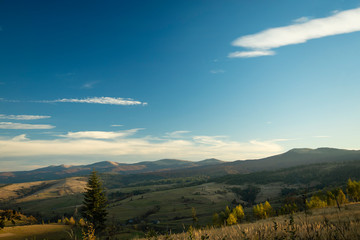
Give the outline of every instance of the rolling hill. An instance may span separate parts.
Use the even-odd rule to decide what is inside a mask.
[[[94,169],[100,173],[109,173],[125,175],[130,174],[136,174],[150,172],[166,171],[180,169],[190,168],[200,166],[211,166],[223,163],[222,161],[215,159],[207,159],[202,161],[196,162],[172,159],[161,159],[163,160],[142,162],[131,164],[120,163],[109,161],[104,161],[86,165],[75,166],[67,165],[51,166],[28,171],[0,172],[0,183],[6,184],[11,183],[17,183],[39,181],[53,180],[78,176],[87,176]]]
[[[255,172],[280,170],[281,169],[306,165],[315,164],[339,162],[339,163],[344,162],[360,160],[360,150],[348,150],[329,148],[321,148],[315,149],[299,148],[297,149],[293,149],[285,153],[257,160],[240,160],[232,162],[225,162],[217,165],[197,166],[189,168],[184,171],[177,169],[159,172],[151,172],[142,175],[148,175],[159,176],[167,178],[173,177],[188,177],[204,175],[211,177],[217,177],[232,174],[246,174]]]
[[[74,166],[63,165],[57,166],[51,166],[30,171],[6,172],[0,172],[0,183],[4,184],[62,179],[63,178],[79,176],[87,176],[93,168],[100,173],[105,173],[126,176],[127,182],[131,182],[131,178],[138,179],[152,179],[177,178],[199,176],[207,176],[211,177],[222,176],[229,174],[243,174],[262,171],[269,171],[305,165],[314,164],[360,160],[360,150],[348,150],[329,148],[320,148],[316,149],[298,148],[281,154],[261,159],[253,160],[240,160],[232,162],[225,162],[215,159],[209,159],[197,162],[171,159],[166,159],[150,162],[150,161],[131,164],[127,164],[108,161],[99,162],[88,165]]]

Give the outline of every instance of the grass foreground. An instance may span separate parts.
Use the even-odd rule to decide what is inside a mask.
[[[52,224],[39,224],[35,225],[28,225],[22,226],[6,227],[0,231],[0,240],[22,240],[26,239],[31,240],[36,240],[34,239],[41,240],[45,239],[48,240],[66,240],[71,239],[68,232],[72,228],[68,225]]]
[[[335,207],[330,207],[319,209],[315,209],[306,214],[303,212],[292,215],[288,215],[270,218],[252,223],[245,223],[216,228],[212,227],[201,229],[193,229],[190,227],[188,231],[179,234],[161,235],[156,237],[156,233],[148,233],[147,239],[155,239],[162,240],[169,239],[176,240],[185,239],[198,240],[208,239],[225,240],[229,239],[233,240],[244,239],[250,240],[269,239],[320,239],[342,239],[347,240],[360,239],[360,203],[354,203],[343,206],[340,211]]]

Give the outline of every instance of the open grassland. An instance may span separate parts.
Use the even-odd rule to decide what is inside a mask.
[[[192,223],[192,208],[196,208],[196,213],[199,220],[198,225],[206,225],[212,223],[212,215],[216,212],[223,211],[226,206],[235,207],[234,200],[239,204],[246,204],[239,195],[230,190],[234,187],[246,189],[247,184],[241,185],[230,185],[211,182],[193,186],[181,186],[174,184],[140,186],[132,187],[134,186],[106,190],[110,195],[117,192],[128,194],[125,198],[115,196],[109,199],[108,211],[109,213],[109,222],[116,225],[127,223],[129,219],[132,225],[141,223],[152,224],[156,221],[156,228],[183,231],[183,225],[187,226]],[[4,206],[13,210],[20,208],[29,215],[39,216],[40,215],[45,217],[45,221],[49,220],[56,221],[55,217],[61,218],[62,215],[70,216],[74,215],[81,205],[84,197],[81,193],[68,192],[60,196],[44,198],[33,198],[27,197],[26,200],[11,202]],[[268,199],[275,199],[280,197],[279,195],[282,188],[287,187],[295,187],[297,186],[280,183],[270,183],[272,184],[258,185],[260,191],[256,199],[257,202],[262,202]],[[51,189],[59,189],[58,183],[51,187]],[[73,185],[78,186],[77,181],[70,180]],[[46,193],[53,191],[46,189]],[[68,183],[70,179],[66,179]]]
[[[24,226],[6,227],[0,231],[0,240],[22,240],[26,239],[31,240],[44,240],[42,239],[51,240],[64,240],[71,239],[67,231],[70,231],[70,226],[53,224],[46,224],[42,225],[30,225]]]
[[[42,181],[22,183],[10,184],[0,187],[0,201],[4,201],[9,200],[17,202],[17,203],[31,201],[35,201],[44,199],[53,198],[81,193],[83,192],[87,182],[87,178],[81,177],[74,177],[72,178],[62,179],[60,180]]]
[[[29,195],[33,193],[38,189],[45,186],[50,186],[55,181],[38,181],[34,182],[21,183],[9,184],[1,186],[0,187],[0,201],[1,201],[20,198],[24,196]]]
[[[220,211],[236,197],[234,193],[226,189],[224,184],[207,183],[202,185],[149,192],[144,194],[129,197],[120,201],[116,201],[110,204],[109,209],[109,218],[116,223],[123,223],[128,220],[154,222],[158,222],[156,227],[165,228],[173,228],[171,229],[182,227],[182,224],[188,224],[192,222],[191,214],[193,206],[195,208],[200,221],[199,224],[203,224],[205,225],[210,222],[213,211]]]
[[[48,218],[55,216],[63,216],[64,214],[69,215],[73,215],[77,208],[82,204],[83,196],[82,194],[76,194],[72,195],[69,195],[61,197],[53,198],[38,200],[23,202],[10,205],[15,209],[17,209],[17,207],[21,207],[22,211],[28,214],[38,215],[45,216]]]
[[[360,239],[360,203],[353,203],[342,207],[340,211],[334,207],[312,210],[312,212],[307,214],[303,212],[292,215],[281,216],[259,221],[252,223],[246,223],[216,228],[211,227],[203,229],[192,230],[179,234],[157,236],[153,233],[149,235],[147,239],[170,239],[174,240],[187,239],[220,239],[231,239],[235,240],[240,239],[256,240],[261,239],[325,239],[342,239],[347,240]]]

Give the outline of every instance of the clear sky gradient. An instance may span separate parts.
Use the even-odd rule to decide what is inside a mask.
[[[217,1],[213,0],[149,1],[33,1],[0,1],[0,171],[23,170],[56,164],[83,164],[107,160],[129,163],[166,158],[201,160],[212,157],[227,161],[258,158],[278,154],[293,148],[333,147],[359,150],[360,136],[360,0],[248,1]]]

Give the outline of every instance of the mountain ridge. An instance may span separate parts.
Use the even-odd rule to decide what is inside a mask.
[[[107,173],[124,175],[139,174],[146,174],[157,175],[163,177],[185,177],[202,175],[213,176],[218,176],[230,174],[237,174],[248,173],[267,170],[273,170],[315,163],[336,162],[356,160],[360,160],[360,150],[349,150],[323,147],[318,149],[302,148],[295,148],[281,154],[259,159],[243,160],[239,160],[231,162],[226,162],[213,158],[195,162],[191,161],[175,159],[162,159],[155,161],[146,161],[129,164],[110,161],[103,161],[85,165],[76,165],[72,166],[66,165],[50,166],[38,169],[27,171],[0,172],[0,183],[11,183],[50,180],[54,180],[69,177],[82,176],[86,176],[94,169],[100,173]]]

